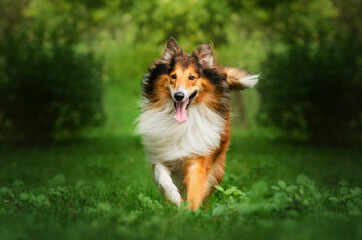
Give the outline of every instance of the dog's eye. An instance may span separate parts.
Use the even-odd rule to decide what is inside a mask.
[[[176,74],[175,74],[171,75],[172,80],[173,79],[176,79],[177,78]]]
[[[189,76],[189,80],[195,80],[195,77],[193,76]]]

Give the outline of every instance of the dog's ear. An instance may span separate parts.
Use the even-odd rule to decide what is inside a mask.
[[[160,59],[163,61],[168,62],[170,62],[173,56],[177,54],[179,52],[181,52],[181,50],[176,41],[173,37],[170,37],[170,39],[168,41],[164,51],[163,54]]]
[[[214,66],[214,59],[212,47],[208,44],[201,44],[193,53],[193,54],[197,59],[203,68],[213,68]]]

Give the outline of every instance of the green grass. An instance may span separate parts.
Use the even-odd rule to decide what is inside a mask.
[[[275,134],[267,129],[245,130],[235,129],[228,157],[225,179],[206,206],[195,212],[190,211],[184,206],[178,208],[167,203],[160,194],[152,181],[151,170],[146,161],[144,152],[139,137],[132,135],[132,122],[138,113],[136,100],[138,92],[126,91],[117,85],[105,87],[105,107],[108,118],[107,124],[100,128],[89,130],[84,139],[69,143],[60,143],[47,147],[40,147],[9,149],[1,148],[0,156],[0,239],[110,239],[114,238],[137,239],[176,239],[180,238],[205,239],[362,239],[362,207],[362,184],[361,163],[362,151],[313,147],[305,145],[289,143],[278,139]]]

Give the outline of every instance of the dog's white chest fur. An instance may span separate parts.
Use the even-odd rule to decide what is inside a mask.
[[[182,160],[186,157],[198,156],[208,154],[219,146],[220,142],[220,134],[224,128],[225,121],[219,114],[214,112],[202,104],[192,104],[187,111],[188,116],[186,121],[182,123],[177,122],[173,117],[175,110],[172,102],[169,102],[162,111],[152,109],[144,111],[138,118],[137,132],[142,135],[142,139],[149,156],[149,160],[152,164],[163,162],[169,162]]]

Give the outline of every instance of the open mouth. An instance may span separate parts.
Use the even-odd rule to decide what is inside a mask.
[[[192,100],[196,97],[197,93],[197,91],[195,91],[195,92],[191,94],[189,98],[183,102],[177,102],[179,103],[174,102],[175,109],[176,111],[174,117],[179,123],[181,123],[187,120],[187,111],[186,111],[191,103],[192,103]]]
[[[188,102],[186,106],[186,108],[187,110],[192,101],[196,96],[197,95],[197,91],[194,91],[196,92],[192,93],[188,99]],[[175,109],[177,105],[175,101],[174,104]]]

